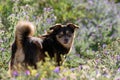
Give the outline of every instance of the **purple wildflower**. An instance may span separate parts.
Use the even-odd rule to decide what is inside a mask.
[[[117,71],[120,72],[120,68],[119,67]]]
[[[76,56],[80,57],[80,54],[76,54]]]
[[[16,71],[14,71],[13,74],[13,76],[17,77],[18,76],[18,72]]]
[[[40,75],[38,72],[36,75],[37,79]]]
[[[117,61],[120,61],[120,55],[117,55],[116,57]]]
[[[45,12],[49,12],[53,10],[52,8],[44,8],[44,9]]]
[[[109,75],[105,72],[104,71],[103,76],[107,77]]]
[[[104,49],[108,46],[105,44],[102,45],[103,49]]]
[[[3,43],[3,41],[4,40],[0,39],[0,43]]]
[[[32,16],[32,17],[35,21],[36,17],[36,16]]]
[[[88,3],[92,5],[94,4],[93,0],[88,0]]]
[[[41,78],[41,80],[47,80],[45,78]]]
[[[82,70],[83,68],[82,64],[81,66],[80,64],[79,69]]]
[[[51,24],[52,20],[50,18],[46,18],[48,19],[46,20],[48,24]]]
[[[109,51],[105,50],[104,53],[106,55],[110,54],[109,53]]]
[[[120,80],[120,77],[116,78],[113,80]]]
[[[99,63],[99,59],[94,60],[96,61],[96,65],[97,64]]]
[[[0,51],[3,52],[6,50],[4,48],[0,48]]]
[[[76,69],[74,68],[69,69],[72,71],[73,71]]]
[[[54,70],[55,73],[59,73],[60,71],[60,67],[56,67]]]
[[[65,76],[64,78],[60,79],[63,80],[67,80]]]
[[[26,75],[30,75],[30,71],[28,70],[26,70],[25,73]]]

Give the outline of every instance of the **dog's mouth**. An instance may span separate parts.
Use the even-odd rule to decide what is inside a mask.
[[[68,43],[68,39],[64,39],[64,44],[67,44]]]

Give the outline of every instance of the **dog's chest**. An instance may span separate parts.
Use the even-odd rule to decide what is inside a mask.
[[[47,39],[43,41],[43,50],[44,54],[46,51],[50,56],[54,56],[56,54],[67,54],[69,50],[69,49],[64,48],[63,46],[56,41],[51,39]]]

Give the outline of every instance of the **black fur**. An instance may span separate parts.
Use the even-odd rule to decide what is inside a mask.
[[[13,66],[14,62],[13,62],[15,57],[15,53],[17,49],[16,41],[16,39],[12,45],[12,49],[11,47],[12,52],[10,65],[11,66]],[[12,68],[13,67],[11,67],[11,68]]]
[[[68,49],[63,46],[56,40],[55,35],[51,35],[47,36],[44,40],[42,44],[43,46],[43,53],[45,54],[46,51],[52,59],[54,57],[56,56],[56,61],[58,66],[62,65],[60,63],[61,59],[61,55],[64,54],[68,53],[69,49]]]
[[[37,53],[38,47],[36,46],[37,45],[32,42],[31,43],[29,37],[26,38],[28,39],[22,39],[24,40],[21,42],[23,46],[24,44],[23,48],[24,54],[25,52],[25,57],[24,61],[26,65],[34,66],[35,70],[37,67],[36,63],[37,61]]]

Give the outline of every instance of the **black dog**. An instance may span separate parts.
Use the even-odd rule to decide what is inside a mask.
[[[66,25],[63,25],[59,24],[54,26],[50,28],[51,32],[45,35],[41,36],[43,39],[42,45],[43,47],[42,52],[43,50],[42,54],[43,53],[47,52],[52,59],[53,57],[56,58],[57,65],[59,66],[61,65],[63,61],[62,60],[61,55],[65,55],[68,54],[72,46],[74,38],[74,35],[75,31],[78,27],[70,23]]]
[[[29,66],[34,66],[35,69],[37,69],[37,62],[42,60],[45,61],[46,53],[47,52],[51,59],[52,58],[56,58],[56,62],[59,67],[62,64],[63,60],[61,59],[61,55],[65,55],[68,54],[72,46],[74,38],[74,35],[75,31],[78,27],[71,23],[64,25],[58,24],[50,28],[50,31],[46,34],[39,37],[33,37],[35,29],[35,27],[29,22],[23,21],[25,22],[19,22],[16,27],[15,34],[15,39],[13,44],[12,45],[12,53],[11,60],[9,64],[10,75],[13,71],[18,69],[19,67],[19,63],[22,67],[22,69],[26,69],[28,65]]]

